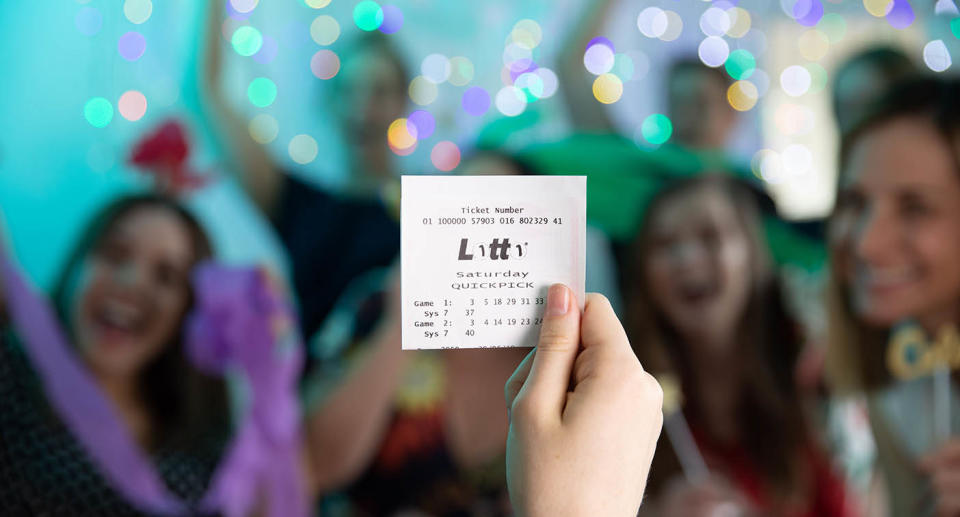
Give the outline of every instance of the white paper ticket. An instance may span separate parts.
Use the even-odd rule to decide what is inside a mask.
[[[536,346],[549,286],[561,282],[573,289],[582,310],[584,299],[586,192],[586,176],[402,176],[401,237],[402,345],[404,349],[426,349]]]

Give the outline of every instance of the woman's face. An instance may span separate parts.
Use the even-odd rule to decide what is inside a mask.
[[[857,316],[872,325],[887,327],[907,318],[917,319],[931,331],[956,318],[960,296],[960,173],[956,170],[948,147],[930,123],[920,119],[902,118],[885,124],[863,135],[851,151],[849,162],[842,178],[830,234],[836,270],[848,288],[849,301]]]
[[[402,79],[396,64],[387,53],[373,48],[358,51],[348,60],[344,60],[343,67],[340,72],[338,104],[335,110],[340,120],[340,125],[349,144],[357,146],[385,144],[388,127],[395,120],[401,117],[406,106],[406,85],[401,83]]]
[[[653,302],[683,337],[689,339],[707,335],[728,335],[735,330],[748,301],[751,281],[750,241],[729,198],[717,186],[703,186],[674,196],[659,207],[652,216],[646,275]]]
[[[155,207],[134,208],[112,225],[83,263],[71,305],[71,313],[75,336],[83,356],[91,368],[98,374],[119,377],[128,377],[138,374],[180,330],[179,325],[189,300],[189,272],[194,253],[189,231],[177,215],[166,209]]]

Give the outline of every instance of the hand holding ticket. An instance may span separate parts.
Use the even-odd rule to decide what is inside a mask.
[[[402,180],[401,227],[403,349],[427,349],[534,346],[543,320],[547,289],[556,282],[572,286],[578,300],[584,300],[586,192],[586,178],[582,176],[404,176]]]

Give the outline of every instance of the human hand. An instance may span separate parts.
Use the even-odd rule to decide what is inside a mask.
[[[936,500],[935,513],[938,517],[955,517],[960,516],[960,438],[954,437],[934,452],[924,457],[920,463],[920,469],[930,476]]]
[[[641,503],[650,466],[662,425],[662,390],[654,378],[644,371],[631,348],[624,331],[606,298],[596,294],[588,294],[582,318],[572,290],[560,284],[550,288],[538,345],[521,364],[506,385],[506,401],[511,419],[507,448],[507,479],[514,510],[521,516],[635,516]]]

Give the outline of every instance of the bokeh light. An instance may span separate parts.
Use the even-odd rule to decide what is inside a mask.
[[[423,106],[429,105],[435,101],[438,95],[437,84],[422,76],[416,76],[411,82],[409,89],[409,95],[412,101],[417,104]]]
[[[809,93],[816,94],[826,89],[828,82],[828,72],[824,67],[817,63],[809,63],[805,65],[805,67],[810,75],[811,79],[811,83]]]
[[[518,88],[524,93],[528,102],[534,102],[543,97],[544,91],[544,85],[542,80],[535,72],[528,72],[518,76],[513,85]]]
[[[144,55],[146,45],[146,41],[143,35],[133,30],[122,35],[118,41],[118,51],[121,56],[128,61],[135,61]]]
[[[704,11],[700,18],[699,23],[702,32],[707,36],[723,36],[729,31],[732,25],[729,14],[724,10],[717,7],[710,7]]]
[[[151,16],[153,6],[151,0],[125,0],[123,7],[124,16],[133,24],[141,24],[146,22]]]
[[[257,6],[260,0],[229,0],[229,3],[232,8],[239,13],[244,14],[252,12]]]
[[[611,104],[616,102],[621,98],[623,91],[623,84],[619,77],[613,74],[606,73],[597,77],[594,82],[592,89],[594,97],[600,102],[606,104]]]
[[[489,93],[483,87],[475,86],[467,89],[464,93],[461,100],[461,104],[464,110],[469,114],[475,116],[482,116],[488,111],[491,101]]]
[[[340,68],[340,61],[338,55],[333,51],[326,49],[322,49],[314,54],[311,59],[310,66],[312,74],[321,80],[328,80],[336,76]]]
[[[890,25],[896,29],[901,30],[910,26],[915,19],[915,14],[908,0],[893,0],[890,12],[886,15],[886,19]]]
[[[305,0],[305,4],[309,7],[316,9],[320,9],[325,7],[329,4],[331,0]]]
[[[543,99],[552,97],[556,92],[558,88],[558,77],[551,69],[542,67],[532,72],[539,77],[542,85],[542,92],[539,98]]]
[[[234,49],[239,55],[247,57],[256,54],[260,49],[263,43],[263,39],[261,33],[254,27],[248,25],[244,25],[237,28],[234,32],[231,38],[231,43]]]
[[[455,86],[464,86],[473,80],[475,71],[473,63],[468,58],[461,56],[457,56],[449,59],[450,74],[448,79],[449,83]]]
[[[278,44],[275,39],[267,35],[263,35],[263,39],[261,47],[257,53],[253,55],[253,60],[261,64],[269,64],[275,59],[278,49]]]
[[[147,108],[147,101],[145,96],[140,92],[133,89],[122,94],[119,99],[117,104],[120,115],[124,118],[130,121],[138,121],[145,115]]]
[[[707,66],[716,68],[724,64],[729,55],[729,46],[723,38],[715,36],[709,36],[702,41],[698,48],[698,54],[701,61]]]
[[[782,160],[779,153],[769,149],[762,149],[756,153],[751,161],[751,168],[755,176],[770,184],[777,184],[781,182],[783,177],[782,166]]]
[[[262,108],[269,106],[275,101],[277,94],[277,88],[275,83],[267,77],[258,77],[251,81],[248,87],[247,92],[248,98],[253,105],[257,107]]]
[[[734,7],[727,10],[727,12],[731,21],[730,28],[727,30],[726,35],[733,38],[740,38],[746,35],[751,28],[752,24],[752,20],[750,12],[740,7]]]
[[[393,121],[388,128],[387,135],[388,144],[393,148],[400,150],[405,150],[413,146],[417,143],[417,137],[416,128],[408,123],[406,118],[400,118]]]
[[[627,53],[617,53],[615,56],[614,64],[612,72],[624,82],[632,80],[635,72],[632,58]]]
[[[103,128],[109,124],[113,117],[113,108],[110,102],[106,99],[102,97],[95,97],[88,100],[84,106],[84,116],[88,123],[97,128]]]
[[[494,101],[497,108],[503,115],[510,117],[519,115],[525,110],[527,102],[525,94],[518,88],[514,86],[505,86],[498,91]]]
[[[948,49],[942,40],[939,39],[928,42],[923,49],[923,59],[926,66],[931,70],[935,72],[943,72],[950,68],[952,64],[952,59]]]
[[[540,26],[536,21],[529,19],[524,19],[517,22],[514,26],[511,32],[511,40],[519,45],[532,50],[538,46],[542,40],[542,30]]]
[[[460,150],[456,144],[450,141],[441,141],[434,146],[431,152],[431,161],[438,170],[445,172],[451,171],[459,165],[461,157]]]
[[[587,48],[584,54],[583,62],[586,69],[593,75],[599,75],[607,73],[612,69],[615,63],[615,54],[613,49],[602,43],[597,43]]]
[[[798,44],[801,56],[810,61],[818,61],[828,54],[830,43],[828,36],[823,32],[817,29],[810,29],[801,34],[798,40]]]
[[[737,111],[748,111],[755,106],[759,98],[759,91],[755,85],[751,82],[746,80],[738,80],[729,87],[727,93],[727,98],[730,105]]]
[[[254,117],[247,126],[252,139],[260,144],[268,144],[275,140],[279,133],[279,125],[277,120],[272,116],[265,113],[261,113]]]
[[[413,127],[416,133],[418,140],[423,140],[428,138],[433,135],[437,123],[431,113],[425,110],[415,110],[407,119],[407,124]]]
[[[638,28],[643,35],[649,38],[660,38],[667,31],[669,24],[669,19],[664,10],[657,7],[647,7],[640,12],[637,19],[637,24]]]
[[[863,0],[864,7],[868,13],[876,17],[884,17],[889,13],[893,6],[893,0]]]
[[[311,136],[304,134],[298,134],[291,139],[288,145],[288,154],[293,161],[299,164],[307,164],[315,160],[318,153],[318,144]]]
[[[837,13],[829,13],[824,16],[818,26],[827,36],[831,44],[832,43],[836,43],[843,39],[846,34],[847,27],[847,23],[844,17]]]
[[[672,123],[666,115],[660,114],[652,114],[645,119],[641,126],[641,132],[644,139],[649,143],[655,146],[661,145],[667,142],[672,135],[673,128]]]
[[[533,55],[531,49],[525,47],[516,43],[511,43],[505,47],[503,54],[503,64],[512,72],[521,73],[529,69],[533,64]]]
[[[669,42],[678,39],[682,33],[684,25],[681,16],[673,10],[663,10],[667,18],[667,28],[659,37],[662,41]]]
[[[421,75],[434,84],[440,84],[447,81],[451,73],[451,67],[449,59],[445,56],[441,54],[435,53],[425,57],[421,64]]]
[[[402,11],[397,6],[391,5],[382,5],[383,20],[378,29],[383,33],[388,34],[392,34],[397,32],[402,28],[404,21],[404,17]]]
[[[356,5],[353,11],[353,19],[358,28],[365,31],[373,31],[379,28],[384,20],[384,14],[383,10],[378,3],[371,0],[363,0]]]
[[[960,39],[960,17],[951,20],[950,25],[951,31],[956,38]]]
[[[792,65],[783,70],[780,76],[780,82],[782,90],[790,96],[797,97],[803,95],[809,90],[812,82],[810,73],[805,67],[798,65]]]
[[[738,49],[731,52],[725,63],[725,68],[728,74],[735,80],[747,79],[753,74],[756,69],[756,60],[750,52],[744,49]]]
[[[75,17],[75,26],[80,33],[86,36],[92,36],[98,33],[102,27],[103,20],[101,12],[97,9],[93,7],[82,7],[77,13]]]
[[[809,27],[815,27],[820,21],[824,14],[824,9],[821,0],[797,0],[792,9],[792,17],[800,24]]]
[[[320,45],[325,46],[331,45],[339,38],[341,31],[339,23],[331,16],[327,15],[320,15],[314,19],[310,26],[310,34],[313,41]]]

